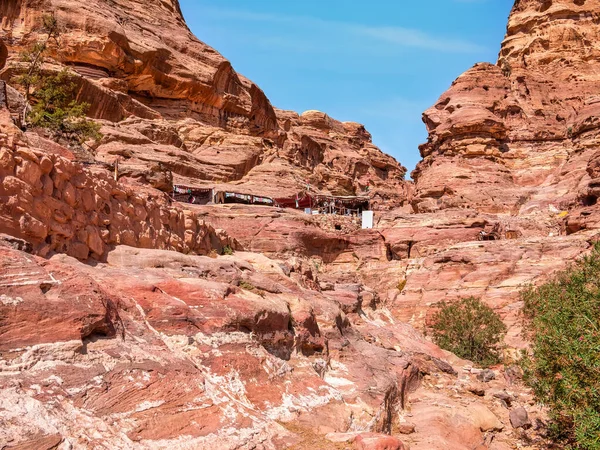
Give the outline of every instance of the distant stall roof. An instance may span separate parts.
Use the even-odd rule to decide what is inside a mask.
[[[282,198],[278,198],[274,199],[276,205],[286,208],[298,208],[302,209],[312,207],[313,203],[314,203],[313,199],[310,195],[304,194],[305,195],[300,195],[292,197]]]
[[[173,192],[177,194],[184,194],[203,193],[207,193],[213,191],[213,188],[203,187],[196,187],[181,185],[174,185],[173,188]]]
[[[318,194],[313,196],[314,200],[321,201],[323,200],[328,201],[333,201],[348,204],[358,204],[370,202],[370,198],[365,196],[339,196]]]
[[[172,196],[173,200],[184,203],[199,204],[210,204],[213,200],[213,189],[204,187],[196,187],[180,185],[174,185]]]
[[[274,204],[274,200],[269,197],[255,195],[237,192],[230,190],[225,189],[221,189],[215,194],[216,203],[240,203],[251,204],[268,205],[272,206]]]
[[[350,205],[359,205],[371,202],[370,201],[369,197],[363,196],[337,196],[325,194],[317,194],[301,193],[295,196],[282,198],[274,198],[276,204],[282,207],[301,208],[307,208],[325,202],[333,202],[337,204]]]

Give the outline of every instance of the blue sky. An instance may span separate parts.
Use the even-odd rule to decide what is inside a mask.
[[[412,170],[420,158],[417,146],[426,140],[427,134],[420,115],[438,99],[456,77],[477,62],[495,62],[513,0],[423,0],[415,2],[404,0],[306,0],[298,1],[276,0],[180,0],[188,25],[198,38],[213,47],[231,61],[235,69],[258,84],[276,107],[302,112],[311,109],[322,110],[338,120],[362,122],[373,135],[374,143]]]

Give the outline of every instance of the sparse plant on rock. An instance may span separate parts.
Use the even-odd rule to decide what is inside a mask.
[[[52,15],[44,15],[42,30],[47,36],[20,55],[25,67],[13,78],[13,82],[22,88],[28,105],[33,104],[31,109],[26,108],[23,112],[22,123],[27,123],[31,126],[45,129],[49,131],[56,137],[65,138],[69,140],[82,142],[88,139],[100,139],[100,125],[86,118],[86,114],[90,107],[88,103],[77,102],[77,87],[67,69],[51,73],[44,73],[43,68],[46,53],[52,40],[58,45],[60,33],[56,18]]]
[[[45,61],[45,54],[51,41],[58,45],[59,41],[58,39],[60,34],[57,20],[54,15],[47,14],[42,17],[42,26],[40,31],[46,34],[45,39],[41,40],[33,45],[29,50],[21,53],[21,61],[27,65],[18,75],[13,78],[14,82],[22,87],[26,98],[28,102],[32,100],[32,93],[43,80],[42,67]]]
[[[239,287],[246,290],[253,291],[257,288],[252,284],[244,280],[241,280],[239,283]]]
[[[76,93],[76,85],[71,81],[67,68],[62,71],[44,78],[33,95],[35,99],[34,105],[28,116],[29,123],[33,126],[47,129],[56,136],[79,141],[84,141],[88,139],[100,139],[99,131],[100,125],[86,118],[86,113],[90,106],[86,103],[80,103],[73,99]]]
[[[434,315],[431,326],[434,340],[441,348],[452,352],[462,358],[467,359],[483,366],[487,366],[499,362],[499,346],[507,330],[506,326],[494,310],[475,297],[470,297],[451,304],[443,303],[439,311]]]
[[[222,255],[233,255],[234,253],[234,251],[231,246],[227,245],[225,246],[224,246],[222,251]]]
[[[526,289],[522,294],[525,305],[524,311],[532,343],[531,350],[522,360],[526,381],[533,389],[537,399],[549,407],[552,423],[550,427],[551,437],[568,449],[600,449],[600,244],[596,244],[592,253],[558,275],[554,279],[539,287]]]
[[[407,280],[405,279],[400,279],[397,285],[397,289],[401,292],[403,291],[406,286],[407,282]]]
[[[510,77],[512,73],[512,67],[509,62],[504,59],[501,59],[500,64],[501,70],[504,76],[506,77]]]

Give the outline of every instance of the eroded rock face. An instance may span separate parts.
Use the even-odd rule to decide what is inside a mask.
[[[295,195],[311,184],[312,190],[341,195],[370,194],[378,207],[396,206],[408,202],[411,187],[404,180],[406,169],[372,144],[370,135],[360,124],[339,122],[318,111],[309,111],[301,115],[287,111],[275,110],[259,87],[236,72],[220,54],[197,39],[186,27],[177,1],[142,1],[132,0],[107,3],[99,0],[89,2],[54,0],[43,3],[4,2],[0,9],[3,19],[3,33],[10,43],[7,66],[0,75],[2,79],[9,80],[21,64],[17,53],[40,38],[39,27],[44,13],[54,12],[62,32],[59,47],[52,41],[51,50],[56,64],[48,66],[49,71],[68,66],[79,89],[79,99],[92,105],[88,115],[106,121],[102,130],[104,138],[94,151],[96,160],[113,164],[119,158],[123,177],[166,190],[171,185],[152,176],[159,168],[172,172],[175,183],[196,185],[234,183],[233,189],[251,194],[282,197]]]
[[[324,293],[349,309],[372,302],[385,304],[399,321],[407,322],[421,330],[425,329],[431,315],[442,301],[450,302],[471,296],[478,297],[498,311],[510,329],[505,341],[511,349],[524,348],[527,344],[521,332],[520,292],[524,285],[542,283],[574,259],[590,250],[597,234],[594,230],[568,234],[561,232],[564,220],[549,210],[519,217],[511,217],[483,214],[473,210],[446,210],[433,214],[407,214],[401,211],[392,211],[381,215],[374,230],[328,230],[314,217],[297,212],[254,206],[226,205],[217,209],[209,206],[193,207],[194,211],[214,226],[225,230],[246,249],[289,261],[290,270],[309,275]],[[481,240],[481,234],[497,229],[497,240],[489,241]],[[310,269],[297,263],[300,258],[311,258]]]
[[[11,42],[13,51],[26,46],[37,38],[36,28],[43,14],[53,12],[62,30],[60,48],[54,48],[55,56],[59,61],[92,80],[103,79],[105,84],[123,82],[122,91],[129,93],[134,99],[138,98],[167,117],[195,116],[210,124],[224,126],[230,119],[247,121],[248,125],[273,130],[277,127],[274,111],[262,92],[253,83],[239,76],[222,56],[196,39],[186,27],[177,0],[132,1],[107,3],[103,1],[77,2],[56,0],[42,5],[36,3],[2,2],[3,28]],[[119,121],[119,110],[104,109],[101,103],[96,102],[93,114],[99,118]]]
[[[53,446],[92,448],[100,441],[112,448],[232,448],[247,447],[312,449],[331,438],[351,435],[357,445],[410,447],[420,449],[471,448],[492,432],[499,443],[513,440],[503,432],[510,419],[498,401],[470,395],[469,384],[477,381],[465,362],[439,349],[410,326],[397,321],[375,289],[355,278],[360,264],[389,264],[385,239],[378,230],[328,229],[320,218],[269,208],[239,206],[183,209],[183,205],[170,205],[158,191],[133,187],[114,181],[103,167],[77,164],[69,150],[32,133],[23,133],[11,124],[9,112],[4,109],[1,123],[0,175],[3,187],[2,230],[11,236],[0,240],[0,371],[9,376],[0,379],[0,439],[12,447]],[[204,222],[230,230],[244,246],[273,256],[240,252],[224,258],[196,256],[237,242]],[[388,436],[403,428],[412,400],[418,398],[415,408],[419,412],[413,433],[401,439]],[[450,408],[461,408],[459,417],[447,414],[447,402],[440,408],[441,388],[448,393],[462,392],[468,400],[452,399]],[[485,412],[485,421],[467,414],[472,409]],[[456,377],[458,370],[467,370],[468,383]],[[77,260],[90,257],[98,260],[87,266]],[[508,387],[502,377],[496,387],[500,390]],[[139,232],[139,227],[148,227],[148,235]],[[543,417],[543,411],[533,410],[532,415]],[[170,133],[157,132],[167,140]]]
[[[574,209],[591,200],[587,192],[590,181],[585,169],[597,144],[598,128],[597,68],[600,64],[598,50],[594,44],[600,30],[595,20],[600,8],[597,1],[576,2],[564,0],[548,1],[517,1],[513,9],[497,64],[478,64],[457,79],[435,106],[424,113],[424,120],[429,132],[428,142],[421,147],[423,159],[414,173],[416,189],[413,205],[420,212],[467,206],[488,212],[523,214],[534,208],[547,208],[550,203],[560,210]]]
[[[0,39],[0,70],[4,68],[6,61],[8,57],[8,50],[6,44],[2,41],[4,40]]]
[[[2,270],[0,277],[0,370],[6,375],[0,379],[0,438],[10,446],[41,445],[48,442],[92,448],[98,440],[113,448],[232,448],[250,446],[309,449],[319,442],[354,442],[357,448],[403,448],[403,442],[417,449],[470,448],[485,440],[484,433],[493,432],[498,443],[510,441],[510,436],[502,431],[510,425],[509,413],[499,401],[468,394],[478,372],[425,340],[409,326],[394,321],[386,307],[364,304],[359,312],[345,309],[337,300],[302,286],[284,270],[283,263],[251,252],[215,258],[120,246],[108,254],[107,262],[91,267],[63,254],[44,260],[0,243]],[[388,434],[404,427],[408,409],[412,409],[412,433],[399,439]],[[499,391],[510,388],[504,376],[486,386]],[[454,395],[438,405],[445,392],[462,392],[462,400]],[[530,407],[530,416],[539,417],[541,411]],[[526,404],[526,394],[515,405]]]
[[[228,61],[189,34],[175,0],[62,1],[22,2],[9,0],[0,4],[8,61],[1,78],[9,80],[17,62],[16,52],[37,39],[35,29],[45,11],[54,10],[64,30],[63,48],[54,48],[49,71],[70,65],[82,99],[93,100],[92,115],[102,123],[103,137],[82,162],[81,149],[64,147],[32,131],[22,132],[10,120],[25,104],[18,92],[8,87],[8,110],[0,108],[0,240],[0,442],[12,448],[250,448],[317,448],[506,449],[543,443],[537,426],[546,414],[523,386],[515,367],[497,366],[484,372],[438,348],[421,333],[439,302],[474,295],[496,309],[508,326],[506,361],[526,343],[521,333],[519,289],[544,280],[590,249],[600,225],[600,157],[596,146],[595,47],[597,2],[520,1],[515,4],[498,65],[479,64],[461,76],[424,117],[431,134],[415,176],[417,190],[403,181],[404,168],[373,146],[369,133],[358,123],[341,123],[316,110],[300,114],[274,109],[259,88],[234,71]],[[174,183],[221,186],[269,196],[292,195],[306,187],[342,195],[368,191],[378,210],[374,230],[363,230],[350,218],[315,217],[277,208],[238,205],[196,206],[171,203],[164,194]],[[228,246],[236,253],[218,257]],[[118,182],[112,171],[118,161]]]
[[[516,1],[510,16],[507,31],[497,64],[477,64],[458,78],[434,106],[425,112],[423,118],[429,132],[429,140],[420,147],[423,158],[414,173],[415,189],[412,205],[417,215],[413,218],[414,230],[408,227],[405,219],[392,221],[384,234],[393,253],[401,258],[410,249],[415,261],[406,266],[406,286],[398,296],[400,317],[414,324],[426,322],[431,307],[442,299],[457,298],[472,294],[481,297],[500,311],[511,330],[507,339],[512,347],[526,345],[519,336],[516,318],[519,286],[544,279],[544,272],[551,273],[562,266],[562,261],[585,251],[595,239],[600,225],[598,151],[598,121],[597,72],[600,62],[597,45],[599,2],[554,0],[550,1]],[[435,223],[423,230],[423,219],[431,213],[438,219],[457,215],[457,209],[476,212],[475,219],[495,223],[503,231],[499,235],[503,242],[470,244],[469,239],[478,228]],[[426,307],[413,308],[415,296],[425,300]],[[536,266],[545,268],[536,274]],[[540,258],[540,266],[532,262]],[[450,245],[440,252],[444,243]]]

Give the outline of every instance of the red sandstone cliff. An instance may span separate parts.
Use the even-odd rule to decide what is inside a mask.
[[[43,13],[53,11],[63,27],[62,46],[55,49],[48,70],[71,66],[81,98],[93,104],[91,114],[103,124],[103,139],[91,153],[77,155],[34,132],[17,130],[0,96],[0,345],[0,446],[11,448],[297,448],[404,448],[403,441],[414,450],[544,448],[539,430],[513,430],[508,417],[512,409],[525,406],[532,419],[545,419],[544,411],[519,382],[518,370],[508,364],[484,373],[436,347],[418,332],[437,303],[475,294],[498,310],[509,327],[508,347],[521,347],[519,288],[540,281],[586,251],[597,233],[600,157],[596,154],[597,118],[595,92],[598,1],[516,1],[497,65],[481,64],[463,74],[424,116],[430,135],[415,175],[414,214],[403,208],[378,213],[374,230],[360,230],[345,218],[314,217],[275,208],[235,205],[197,207],[169,202],[157,188],[168,189],[170,170],[176,181],[198,184],[228,183],[258,194],[296,193],[308,181],[325,192],[356,193],[367,188],[381,207],[400,206],[410,199],[412,187],[403,181],[404,168],[374,147],[360,124],[338,122],[317,110],[300,114],[274,109],[260,89],[233,70],[231,64],[188,32],[176,0],[28,0],[1,2],[0,78],[9,80],[21,49],[37,39],[35,30]],[[101,164],[119,157],[122,179],[114,182]],[[481,231],[497,230],[499,241],[479,241]],[[20,96],[9,86],[7,103],[14,111]],[[233,256],[218,256],[226,245],[238,250]]]
[[[191,184],[235,183],[241,191],[261,195],[293,196],[311,183],[314,189],[327,193],[346,195],[360,194],[368,190],[378,204],[386,201],[400,204],[408,198],[408,186],[403,180],[406,169],[372,144],[370,135],[360,124],[339,122],[322,113],[311,111],[301,114],[276,110],[259,87],[236,72],[220,54],[200,41],[187,29],[176,0],[158,1],[81,1],[48,0],[41,2],[8,0],[0,4],[3,38],[10,52],[7,67],[0,77],[8,79],[18,61],[18,51],[35,41],[42,14],[53,11],[62,30],[60,45],[52,48],[55,62],[72,69],[80,86],[79,99],[92,104],[90,114],[95,118],[104,120],[104,138],[94,150],[95,160],[111,163],[120,157],[122,174],[168,190],[164,177],[156,176],[157,169],[172,171],[176,182]]]
[[[424,113],[424,120],[430,133],[428,142],[420,147],[423,159],[414,173],[416,191],[413,205],[417,211],[425,212],[457,207],[474,207],[481,211],[518,215],[527,214],[536,210],[547,211],[549,207],[562,211],[575,211],[596,202],[597,197],[595,174],[586,168],[596,160],[595,147],[598,134],[598,105],[597,88],[600,53],[598,46],[599,27],[596,19],[600,8],[599,1],[533,0],[515,2],[497,64],[478,64],[457,79],[435,106]],[[582,221],[570,218],[569,231],[595,226],[597,219],[588,218]]]

